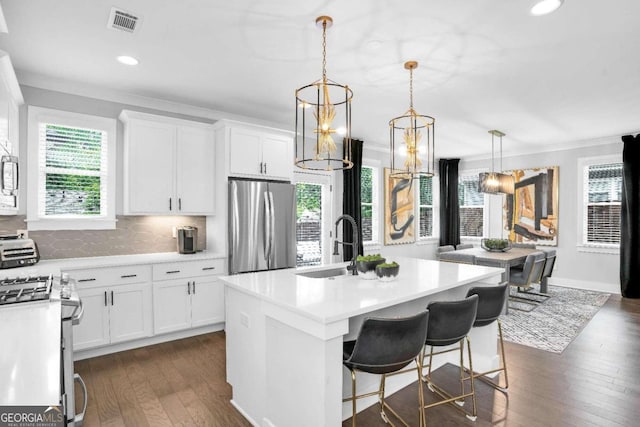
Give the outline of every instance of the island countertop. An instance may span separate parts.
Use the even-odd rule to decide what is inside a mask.
[[[220,277],[225,284],[239,291],[249,294],[297,313],[310,319],[326,324],[342,320],[437,293],[463,285],[496,277],[502,273],[504,269],[499,268],[425,260],[415,258],[393,257],[400,266],[400,270],[396,280],[389,282],[381,282],[377,280],[365,280],[358,276],[346,275],[329,278],[313,278],[301,276],[297,273],[341,267],[349,263],[333,264],[315,268],[304,268],[267,271]]]

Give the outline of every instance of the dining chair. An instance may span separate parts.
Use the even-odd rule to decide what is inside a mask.
[[[385,399],[385,382],[387,375],[399,372],[412,362],[416,360],[416,368],[412,370],[418,374],[418,384],[421,384],[422,373],[421,356],[427,335],[429,312],[425,310],[413,316],[402,318],[365,318],[355,341],[343,342],[343,365],[351,372],[352,386],[352,396],[342,401],[352,401],[352,426],[356,426],[357,412],[356,399],[377,395],[381,408],[380,414],[385,423],[394,424],[389,421],[386,409],[406,426],[409,426],[400,415],[391,407]],[[381,375],[379,389],[373,392],[357,396],[356,383],[356,375],[357,371]],[[423,409],[424,403],[422,385],[418,390],[420,426],[424,426],[424,416]]]
[[[465,296],[478,295],[479,298],[476,318],[473,324],[473,328],[478,328],[490,325],[494,322],[497,322],[500,351],[501,367],[482,372],[472,372],[474,379],[477,378],[497,389],[504,392],[509,386],[502,328],[500,317],[508,296],[508,284],[504,283],[496,286],[482,286],[470,288]],[[493,374],[503,372],[505,387],[499,385],[499,377],[495,382],[491,379]]]
[[[532,283],[535,283],[539,281],[543,270],[546,257],[545,253],[541,251],[536,251],[527,255],[522,270],[516,269],[511,269],[509,277],[509,285],[513,286],[518,288],[518,292],[522,292],[526,293],[532,289]],[[510,295],[509,299],[523,299],[517,296]],[[530,304],[538,304],[539,302],[527,300],[526,302]]]
[[[439,246],[436,251],[436,254],[439,259],[441,253],[450,252],[455,250],[455,247],[452,245],[442,245],[444,246]]]
[[[422,377],[429,390],[438,395],[442,399],[424,406],[425,409],[448,403],[465,414],[467,418],[473,421],[477,418],[477,412],[474,381],[474,375],[466,373],[464,363],[464,345],[466,341],[469,363],[469,372],[473,372],[473,366],[471,344],[468,335],[476,319],[479,297],[478,295],[472,295],[462,300],[454,301],[441,301],[431,302],[427,307],[429,318],[425,348],[422,354],[422,369],[428,368],[427,374]],[[453,395],[440,386],[434,383],[432,376],[433,357],[439,355],[447,353],[459,350],[460,362],[460,394]],[[466,397],[471,397],[472,403],[472,411],[468,412],[463,408]],[[434,347],[448,347],[457,344],[457,346],[434,352]],[[428,365],[424,365],[424,360],[427,356],[427,347],[429,347],[429,360]],[[465,381],[470,381],[470,391],[466,392]]]
[[[523,248],[536,249],[536,245],[532,243],[522,243],[514,242],[516,243],[512,243],[512,247]]]

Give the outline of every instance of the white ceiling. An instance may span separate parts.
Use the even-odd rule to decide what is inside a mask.
[[[332,15],[334,22],[327,35],[327,76],[354,89],[352,135],[368,144],[388,145],[388,120],[406,111],[408,104],[408,73],[402,66],[406,60],[416,60],[421,64],[414,74],[414,104],[417,112],[436,117],[436,157],[476,156],[490,153],[489,128],[505,131],[504,152],[541,150],[562,144],[600,140],[640,130],[640,0],[568,0],[556,13],[539,18],[528,14],[533,0],[332,0],[180,0],[0,0],[9,32],[0,36],[0,48],[9,53],[21,83],[38,81],[42,87],[55,83],[108,89],[253,117],[294,130],[294,89],[321,77],[321,31],[314,25],[317,15]],[[135,35],[106,28],[112,5],[142,16],[142,23]],[[129,68],[115,61],[116,55],[134,55],[141,64]]]

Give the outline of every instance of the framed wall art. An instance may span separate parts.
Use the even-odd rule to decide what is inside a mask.
[[[414,186],[419,181],[415,181],[410,178],[402,178],[390,177],[390,168],[384,168],[384,245],[391,245],[411,243],[415,242],[415,229]]]
[[[558,212],[559,166],[524,169],[510,171],[515,181],[514,195],[506,195],[504,210],[504,226],[509,233],[509,240],[516,242],[528,242],[542,245],[557,246],[558,226]]]

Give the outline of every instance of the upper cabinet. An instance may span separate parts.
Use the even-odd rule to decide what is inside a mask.
[[[213,128],[207,124],[124,110],[119,119],[125,124],[124,153],[124,214],[131,215],[211,215],[215,213],[215,150]]]
[[[0,178],[0,214],[16,215],[18,208],[18,162],[19,140],[18,129],[19,123],[18,108],[24,101],[10,58],[5,52],[0,51]]]
[[[270,128],[229,121],[216,122],[217,135],[224,141],[217,141],[218,145],[224,143],[225,151],[228,155],[228,175],[234,177],[246,177],[262,179],[291,181],[293,172],[293,145],[291,133]]]

